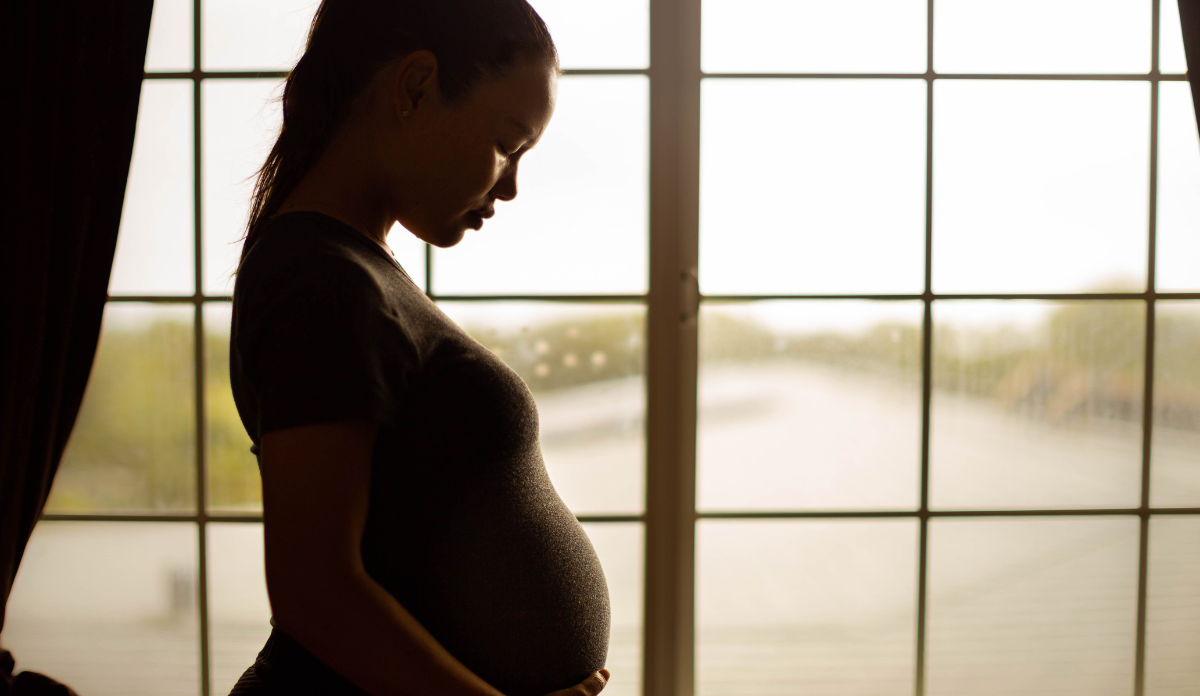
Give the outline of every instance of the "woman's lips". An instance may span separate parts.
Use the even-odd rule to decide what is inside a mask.
[[[489,207],[476,210],[469,211],[466,215],[470,228],[477,230],[481,229],[484,220],[492,217],[495,212],[494,208]]]

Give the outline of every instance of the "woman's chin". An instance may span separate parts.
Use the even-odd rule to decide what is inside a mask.
[[[431,245],[440,248],[449,248],[455,246],[463,240],[470,227],[460,221],[446,226],[439,229],[414,231],[414,236]]]
[[[455,246],[463,240],[469,228],[461,225],[447,230],[439,236],[438,240],[431,243],[440,248],[449,248]]]

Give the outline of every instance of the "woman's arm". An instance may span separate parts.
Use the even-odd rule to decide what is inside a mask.
[[[267,586],[276,625],[330,667],[367,692],[379,696],[399,694],[444,694],[448,696],[503,696],[448,653],[391,595],[367,575],[361,562],[360,545],[367,514],[371,463],[377,425],[367,420],[292,428],[267,434],[262,441],[264,524]]]
[[[361,561],[360,544],[367,515],[371,460],[378,425],[367,420],[300,427],[273,432],[263,437],[262,460],[267,587],[276,625],[335,671],[372,695],[504,696],[452,657],[387,591],[367,575]],[[604,687],[608,675],[599,673],[562,694],[592,696]]]

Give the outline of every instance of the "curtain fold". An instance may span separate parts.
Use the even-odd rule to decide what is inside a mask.
[[[44,505],[83,396],[96,349],[130,163],[153,0],[20,0],[0,4],[0,95],[0,136],[3,147],[0,162],[0,367],[0,631],[4,626],[5,605],[28,539]],[[13,657],[0,650],[0,694],[71,694],[70,690],[48,678],[26,672],[13,677]]]
[[[1188,72],[1187,76],[1192,94],[1198,126],[1200,129],[1200,0],[1178,0],[1179,11]],[[1191,75],[1191,66],[1197,66],[1199,75]]]

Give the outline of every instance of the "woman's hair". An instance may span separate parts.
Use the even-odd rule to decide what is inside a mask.
[[[304,54],[287,76],[283,94],[283,123],[278,138],[257,175],[242,253],[243,260],[258,231],[267,223],[319,158],[352,103],[382,64],[418,50],[429,50],[438,60],[438,89],[442,97],[452,103],[463,99],[477,83],[496,77],[522,57],[545,58],[557,64],[557,52],[544,21],[525,0],[322,0],[311,25]]]

